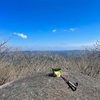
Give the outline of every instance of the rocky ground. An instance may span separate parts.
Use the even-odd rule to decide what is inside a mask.
[[[48,72],[43,72],[39,73],[40,72],[33,74],[29,76],[19,79],[16,80],[12,82],[4,84],[5,85],[0,86],[0,100],[100,100],[100,81],[94,78],[91,78],[91,77],[76,73],[77,72],[62,72],[63,76],[70,80],[72,83],[78,82],[78,87],[76,91],[72,91],[61,77],[54,77],[47,75],[50,73]]]

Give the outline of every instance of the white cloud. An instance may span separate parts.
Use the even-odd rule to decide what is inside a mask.
[[[52,31],[52,32],[56,32],[58,30],[55,29],[53,30]]]
[[[65,32],[68,30],[66,29],[62,30]]]
[[[78,30],[78,28],[70,28],[68,29],[63,29],[64,32],[69,31],[75,32],[74,31]]]
[[[75,31],[77,29],[73,28],[68,29],[71,31]]]
[[[14,32],[13,34],[14,34],[24,39],[27,39],[27,35],[25,35],[22,33],[18,33]]]

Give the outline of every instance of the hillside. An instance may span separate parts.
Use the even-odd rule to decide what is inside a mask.
[[[48,76],[49,72],[40,72],[33,74],[29,76],[19,79],[16,80],[12,82],[8,83],[7,83],[4,85],[0,86],[0,100],[100,100],[100,81],[94,78],[89,77],[91,76],[86,76],[78,73],[72,72],[68,72],[62,73],[66,78],[67,76],[69,80],[73,82],[78,82],[79,84],[79,85],[76,91],[73,92],[68,86],[62,78]]]

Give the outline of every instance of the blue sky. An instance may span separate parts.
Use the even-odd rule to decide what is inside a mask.
[[[11,40],[8,43],[8,45],[22,47],[23,49],[42,50],[60,50],[79,49],[83,47],[81,46],[90,46],[96,42],[98,40],[100,40],[100,0],[0,0],[0,34],[2,34],[2,37],[6,38],[7,37],[12,36]]]

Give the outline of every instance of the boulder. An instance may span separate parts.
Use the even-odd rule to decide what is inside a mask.
[[[19,79],[16,80],[9,83],[3,84],[5,85],[0,86],[0,100],[100,100],[100,81],[94,78],[92,78],[88,76],[83,75],[75,72],[65,72],[61,74],[73,83],[78,82],[78,86],[76,91],[72,91],[66,83],[61,77],[54,77],[48,72],[39,72],[34,74],[33,74],[29,76]]]

